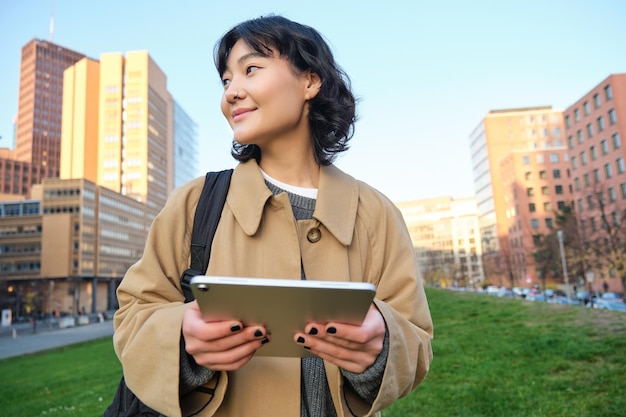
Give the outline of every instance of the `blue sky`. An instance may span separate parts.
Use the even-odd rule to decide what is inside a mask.
[[[169,1],[128,0],[86,1],[62,0],[1,0],[0,13],[0,147],[11,147],[12,120],[17,111],[20,55],[21,47],[34,37],[49,39],[50,14],[54,8],[54,42],[98,60],[101,53],[147,50],[168,77],[168,90],[198,125],[201,173],[235,165],[230,153],[231,133],[218,108],[222,89],[212,61],[213,46],[220,36],[238,22],[272,12],[314,27],[328,39],[339,63],[351,77],[355,94],[360,97],[359,116],[351,149],[337,160],[337,166],[382,191],[395,202],[442,196],[465,197],[474,195],[468,137],[489,109],[550,105],[563,110],[612,73],[626,72],[626,1],[616,0],[439,1],[405,0],[367,1],[342,0],[306,2],[270,0],[258,1]]]

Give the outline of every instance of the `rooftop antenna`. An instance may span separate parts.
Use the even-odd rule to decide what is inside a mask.
[[[52,1],[52,8],[50,22],[50,26],[49,41],[52,42],[53,42],[54,29],[54,4]]]

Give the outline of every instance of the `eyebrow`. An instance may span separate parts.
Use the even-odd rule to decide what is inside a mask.
[[[269,58],[269,57],[259,52],[254,51],[249,53],[248,53],[241,56],[237,61],[238,64],[240,64],[248,59],[253,58],[259,57],[264,58]]]

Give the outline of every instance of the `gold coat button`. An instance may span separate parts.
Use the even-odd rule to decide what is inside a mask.
[[[319,228],[311,228],[307,233],[307,238],[309,242],[314,243],[318,242],[320,240],[321,236],[321,232]]]

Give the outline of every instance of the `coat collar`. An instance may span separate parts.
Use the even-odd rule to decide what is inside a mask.
[[[321,166],[318,193],[315,210],[313,217],[326,227],[342,245],[349,245],[352,241],[359,196],[359,188],[356,180],[333,165]],[[256,233],[260,225],[265,205],[272,194],[266,185],[256,161],[250,160],[237,166],[232,177],[227,202],[239,224],[247,235],[251,236]]]

